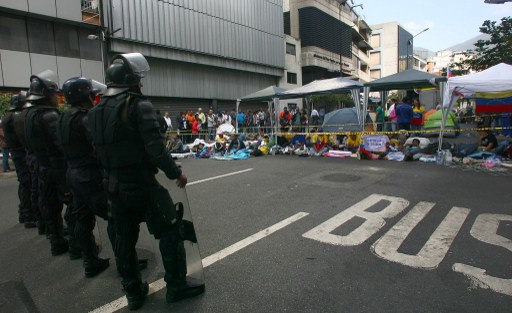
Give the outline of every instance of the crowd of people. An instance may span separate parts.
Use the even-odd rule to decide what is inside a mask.
[[[93,233],[96,216],[109,222],[106,228],[117,266],[130,311],[142,307],[148,293],[148,284],[142,281],[140,272],[148,263],[137,258],[136,245],[139,234],[139,224],[145,221],[154,237],[160,240],[160,250],[165,271],[164,279],[167,284],[166,300],[170,303],[204,292],[204,282],[190,283],[187,277],[187,258],[184,246],[185,221],[178,202],[175,206],[169,193],[155,178],[159,168],[182,189],[187,183],[187,177],[167,153],[156,111],[150,101],[141,92],[141,79],[150,66],[140,53],[116,55],[106,71],[106,85],[84,77],[74,77],[65,81],[61,90],[55,73],[49,70],[30,76],[28,93],[22,91],[12,97],[10,109],[2,119],[6,149],[10,149],[19,184],[19,221],[27,228],[35,228],[49,239],[50,253],[54,256],[68,254],[71,260],[82,259],[85,277],[90,278],[100,274],[109,267],[109,260],[99,257],[99,248]],[[69,106],[65,112],[58,111],[59,95],[62,91]],[[95,105],[94,100],[102,92],[101,101]]]
[[[213,123],[209,125],[207,133],[196,132],[193,136],[180,135],[181,131],[168,133],[166,141],[174,158],[187,157],[226,159],[245,159],[251,156],[259,156],[271,153],[306,156],[357,157],[365,159],[387,159],[400,161],[421,160],[432,162],[440,147],[437,140],[438,130],[425,134],[423,128],[425,121],[425,108],[417,98],[404,97],[399,103],[396,99],[390,99],[384,109],[380,104],[375,109],[375,136],[380,136],[381,149],[374,151],[364,146],[365,136],[357,133],[348,134],[326,133],[320,125],[320,114],[314,109],[310,116],[302,109],[289,110],[286,106],[277,117],[278,136],[274,137],[269,131],[271,130],[266,123],[259,124],[247,123],[246,114],[240,111],[235,120],[223,112],[216,114],[210,109],[206,116],[212,116]],[[454,143],[442,145],[443,154],[447,150],[460,157],[479,158],[482,152],[495,154],[508,158],[510,142],[506,140],[499,142],[492,132],[483,129],[478,133],[479,137],[472,143],[465,142],[461,144]],[[240,133],[233,131],[215,133],[215,128],[225,123],[234,125],[238,122]],[[264,122],[266,115],[270,119],[273,115],[261,111],[254,112],[252,121],[257,121],[260,112]],[[485,123],[490,119],[486,118],[481,121],[477,120],[476,128],[491,127]],[[236,145],[237,149],[231,150],[231,137],[243,143]],[[193,121],[194,115],[189,111],[187,115],[191,117],[188,121]],[[385,130],[390,133],[379,133]],[[366,125],[373,129],[374,125]],[[195,114],[196,120],[200,115]]]

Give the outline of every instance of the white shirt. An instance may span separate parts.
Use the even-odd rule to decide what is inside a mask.
[[[172,121],[170,117],[168,117],[164,116],[164,118],[167,124],[168,128],[172,128]]]

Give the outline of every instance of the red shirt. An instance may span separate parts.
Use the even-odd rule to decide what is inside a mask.
[[[192,133],[197,134],[199,133],[199,124],[195,119],[194,122],[192,124]]]

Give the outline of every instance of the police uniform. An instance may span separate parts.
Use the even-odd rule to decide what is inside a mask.
[[[31,175],[26,160],[27,153],[17,136],[14,127],[14,120],[16,115],[20,115],[22,108],[26,101],[26,92],[23,91],[11,98],[11,108],[4,116],[2,120],[2,126],[4,130],[5,140],[7,146],[11,151],[11,156],[16,168],[17,178],[19,183],[18,187],[19,205],[19,222],[24,224],[25,228],[31,228],[36,227],[36,216],[35,211],[38,207],[32,207],[31,202]]]
[[[83,256],[83,264],[86,277],[93,277],[105,270],[109,265],[109,260],[98,258],[98,249],[92,232],[95,226],[95,215],[107,220],[108,216],[108,203],[102,182],[102,175],[94,154],[94,150],[87,132],[86,123],[88,108],[92,107],[92,99],[96,94],[91,80],[79,77],[68,79],[63,85],[63,92],[66,99],[71,108],[59,117],[57,131],[57,137],[65,156],[68,166],[66,174],[66,180],[73,192],[73,203],[72,210],[69,215],[74,222],[73,234],[80,246]]]
[[[59,113],[56,107],[57,102],[56,93],[60,91],[56,83],[56,76],[52,71],[48,70],[31,77],[30,94],[27,100],[31,102],[26,110],[21,113],[25,118],[24,124],[25,138],[28,150],[33,151],[38,164],[39,177],[43,186],[40,188],[43,206],[43,214],[46,224],[46,232],[50,239],[52,255],[59,255],[68,251],[68,242],[63,236],[62,217],[63,203],[67,203],[69,208],[70,193],[65,183],[66,164],[63,153],[57,143],[56,136],[56,129]],[[73,230],[73,224],[66,214],[68,226]],[[76,258],[80,251],[72,251],[71,258]]]
[[[115,247],[116,264],[121,277],[129,308],[133,310],[142,306],[148,291],[148,284],[142,282],[137,261],[136,245],[139,234],[139,224],[145,220],[149,230],[160,242],[160,249],[165,269],[165,280],[167,284],[167,301],[172,302],[202,292],[185,288],[186,262],[183,240],[180,235],[182,224],[177,218],[177,213],[167,190],[157,182],[155,175],[160,168],[169,179],[178,179],[183,187],[187,180],[182,174],[181,170],[167,154],[163,143],[153,105],[140,91],[140,81],[143,71],[149,70],[149,64],[139,52],[115,56],[113,62],[106,72],[108,90],[103,96],[102,101],[88,113],[88,123],[101,167],[106,171],[108,195],[111,202],[111,210],[115,225],[116,238]]]
[[[46,234],[46,223],[43,217],[43,204],[40,190],[42,187],[42,183],[39,177],[39,170],[37,164],[37,160],[32,149],[28,145],[25,133],[25,118],[31,105],[28,101],[21,109],[19,113],[13,115],[13,126],[16,136],[26,153],[25,159],[30,175],[31,182],[30,187],[30,206],[36,217],[37,223],[38,233],[42,235]]]

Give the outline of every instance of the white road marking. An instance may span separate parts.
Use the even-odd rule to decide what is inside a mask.
[[[186,185],[189,186],[205,182],[218,179],[235,175],[251,171],[254,169],[252,168],[248,168],[250,169],[247,169],[230,173],[212,177],[207,178],[191,182]]]
[[[471,229],[470,233],[474,238],[486,243],[503,247],[507,249],[512,252],[512,240],[508,238],[498,235],[497,232],[499,225],[501,221],[512,221],[512,215],[496,214],[480,214],[476,219]]]
[[[373,194],[350,207],[302,235],[303,237],[334,245],[343,246],[355,246],[364,242],[381,229],[385,224],[385,218],[392,218],[401,212],[409,205],[409,201],[402,198],[377,194]],[[365,219],[364,223],[350,233],[343,236],[330,233],[353,218],[358,217]],[[367,212],[366,210],[379,202],[384,200],[391,203],[379,212]]]
[[[486,243],[502,247],[512,252],[512,240],[497,234],[498,227],[501,221],[512,221],[512,215],[494,214],[480,214],[476,219],[471,229],[470,234],[476,239]],[[486,270],[461,263],[455,263],[452,268],[455,272],[461,273],[477,284],[477,286],[511,296],[512,296],[512,279],[507,279],[495,277],[486,274]]]
[[[468,215],[470,210],[465,208],[453,207],[422,248],[416,255],[411,255],[398,252],[398,250],[410,233],[425,217],[435,205],[435,203],[424,202],[420,202],[412,209],[385,234],[372,245],[372,249],[376,255],[384,259],[412,267],[426,269],[434,269],[441,263]]]
[[[204,269],[209,266],[242,249],[250,245],[299,220],[308,215],[310,213],[300,212],[271,226],[236,243],[207,257],[202,260]],[[111,313],[121,309],[127,306],[127,302],[126,297],[123,296],[90,312],[91,313]],[[154,293],[166,287],[163,278],[154,282],[149,285],[149,294]]]
[[[464,274],[466,276],[480,287],[486,289],[490,288],[493,291],[507,295],[512,296],[512,279],[506,279],[494,277],[486,274],[484,269],[482,269],[468,265],[460,263],[455,263],[452,267],[453,271]]]

